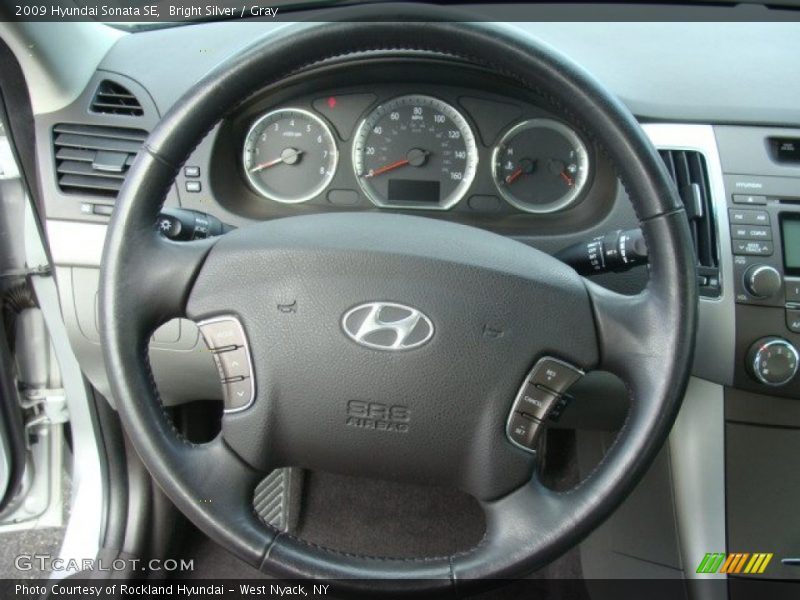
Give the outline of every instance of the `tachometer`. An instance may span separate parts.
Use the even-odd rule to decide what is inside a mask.
[[[354,139],[353,160],[356,176],[362,189],[374,204],[384,207],[447,209],[455,205],[465,194],[475,175],[478,160],[475,139],[469,124],[457,110],[443,101],[425,95],[406,95],[391,100],[375,108],[360,124]]]
[[[254,123],[246,136],[243,160],[246,177],[254,189],[268,199],[287,204],[304,202],[320,194],[330,182],[335,173],[338,160],[337,146],[330,129],[323,120],[308,111],[297,108],[283,108],[267,113]]]
[[[588,179],[589,169],[588,151],[576,132],[561,122],[545,118],[537,118],[521,122],[510,129],[502,138],[493,151],[492,164],[493,175],[499,192],[510,204],[523,211],[534,213],[546,213],[563,209],[575,202],[583,190]]]

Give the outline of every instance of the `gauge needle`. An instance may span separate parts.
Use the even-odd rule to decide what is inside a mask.
[[[408,153],[406,158],[394,162],[369,171],[369,172],[362,177],[366,178],[371,178],[407,165],[419,167],[424,165],[430,153],[429,151],[417,148],[413,148]]]
[[[561,171],[560,174],[561,177],[565,182],[570,187],[574,185],[574,180],[565,172],[567,171]]]
[[[522,175],[524,172],[522,168],[519,168],[510,175],[505,178],[505,182],[506,184],[510,184]]]
[[[509,185],[523,175],[532,173],[534,170],[537,162],[527,158],[521,160],[519,164],[520,166],[512,173],[505,178],[506,185]]]
[[[364,175],[364,178],[368,178],[377,176],[382,174],[410,164],[410,161],[407,157],[406,159],[402,159],[370,171]]]
[[[271,167],[281,163],[291,164],[295,164],[297,160],[305,151],[291,148],[288,148],[283,151],[279,157],[272,160],[261,163],[250,169],[251,173],[260,171]]]

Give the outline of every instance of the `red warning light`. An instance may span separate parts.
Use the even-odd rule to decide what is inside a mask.
[[[327,99],[327,103],[330,109],[332,109],[336,106],[337,102],[336,97],[332,96]]]

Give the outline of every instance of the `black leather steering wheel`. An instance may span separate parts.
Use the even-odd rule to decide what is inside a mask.
[[[697,297],[694,260],[686,216],[661,160],[630,113],[590,75],[548,47],[498,25],[454,23],[349,23],[302,25],[255,44],[220,65],[177,102],[152,133],[129,172],[107,233],[101,281],[101,330],[108,373],[123,425],[146,466],[176,506],[207,535],[247,562],[276,576],[350,580],[350,586],[369,588],[374,583],[416,591],[466,585],[476,579],[520,576],[548,563],[582,539],[620,504],[646,470],[665,440],[679,408],[692,363]],[[552,257],[520,243],[480,230],[437,220],[383,213],[300,216],[252,225],[211,240],[176,243],[157,234],[153,224],[178,170],[199,142],[221,118],[259,90],[305,68],[334,57],[411,51],[431,52],[484,66],[536,91],[573,116],[586,136],[597,142],[615,166],[635,208],[648,247],[651,267],[645,291],[625,297],[589,282]],[[271,468],[283,465],[455,486],[477,497],[486,512],[487,532],[476,548],[455,555],[402,559],[360,556],[320,547],[262,525],[252,510],[253,487]],[[631,408],[617,439],[595,471],[573,490],[557,493],[543,486],[534,474],[535,458],[508,442],[504,428],[514,396],[532,364],[542,355],[556,356],[585,370],[602,369],[618,374],[630,392]],[[221,434],[210,443],[194,444],[183,439],[166,416],[148,364],[148,339],[157,326],[175,316],[199,320],[231,314],[243,324],[253,360],[256,397],[252,407],[224,415]],[[428,344],[406,352],[383,352],[354,344],[341,330],[342,315],[353,306],[373,300],[396,301],[418,308],[428,315],[436,331]],[[405,407],[410,417],[402,435],[345,427],[346,406],[352,399]],[[505,329],[500,339],[480,335],[488,321]],[[291,315],[275,309],[286,299],[298,303]]]

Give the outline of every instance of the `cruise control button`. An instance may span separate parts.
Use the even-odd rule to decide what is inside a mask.
[[[249,405],[252,399],[252,382],[250,378],[243,378],[237,380],[225,382],[223,385],[225,400],[225,410],[229,411],[243,408]]]
[[[200,324],[200,328],[207,346],[212,350],[217,350],[244,345],[244,336],[238,321],[230,319],[221,319]]]
[[[516,411],[509,420],[507,432],[510,439],[516,443],[528,449],[533,449],[534,444],[539,425],[536,421],[526,417]]]
[[[224,352],[216,353],[215,358],[219,361],[222,378],[226,380],[234,378],[251,376],[249,362],[246,350],[243,346],[236,349]]]
[[[537,384],[559,393],[563,393],[576,381],[581,377],[582,373],[577,369],[561,361],[549,358],[546,358],[539,361],[535,366],[529,380],[533,384]]]
[[[532,384],[527,384],[518,398],[515,406],[515,410],[526,414],[540,420],[545,420],[547,414],[557,399],[556,395]]]

